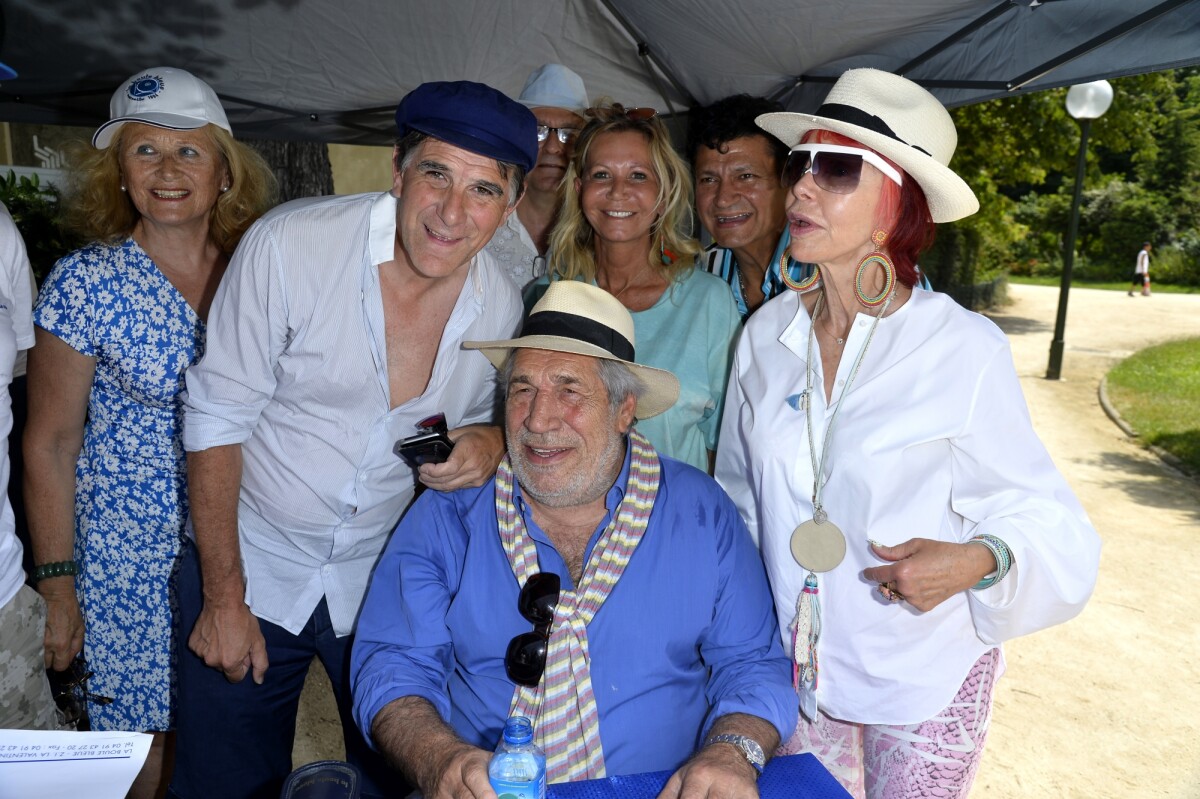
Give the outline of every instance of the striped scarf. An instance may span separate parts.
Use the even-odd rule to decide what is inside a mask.
[[[632,455],[625,495],[610,524],[596,544],[575,591],[561,590],[552,625],[545,670],[538,687],[516,686],[508,716],[521,715],[534,719],[535,737],[547,756],[547,773],[549,782],[572,781],[605,777],[604,753],[599,733],[598,714],[590,677],[587,627],[619,579],[647,527],[660,482],[660,462],[656,451],[636,429],[628,434]],[[521,588],[529,577],[539,571],[536,548],[513,501],[513,475],[507,455],[497,470],[495,500],[500,536],[512,569]]]

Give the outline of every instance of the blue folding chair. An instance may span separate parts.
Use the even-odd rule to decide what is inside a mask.
[[[281,799],[360,799],[360,775],[356,767],[347,762],[334,760],[324,760],[307,764],[296,769],[287,777],[282,790]]]

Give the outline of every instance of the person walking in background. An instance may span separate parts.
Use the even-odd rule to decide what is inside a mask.
[[[76,228],[95,242],[60,259],[43,284],[34,313],[36,343],[28,362],[29,413],[24,435],[26,508],[35,557],[37,588],[47,602],[46,666],[65,671],[82,648],[93,676],[88,690],[112,703],[88,702],[92,730],[152,731],[155,740],[130,797],[161,796],[170,767],[170,738],[176,708],[174,579],[188,508],[179,411],[184,372],[203,354],[209,305],[240,236],[272,202],[274,179],[261,157],[233,139],[225,112],[211,87],[185,70],[157,66],[134,74],[113,93],[109,120],[94,132],[92,147],[76,166],[77,187],[71,199]]]
[[[1146,242],[1138,253],[1132,281],[1132,286],[1127,296],[1134,296],[1134,288],[1140,287],[1142,296],[1150,296],[1150,278],[1149,274],[1150,254],[1152,247],[1151,242]]]

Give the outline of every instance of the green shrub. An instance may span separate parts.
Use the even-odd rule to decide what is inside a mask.
[[[77,237],[65,231],[61,224],[59,191],[53,185],[43,185],[36,174],[32,176],[18,176],[10,169],[6,176],[0,176],[0,200],[8,209],[24,241],[35,277],[39,284],[58,259],[81,244]]]

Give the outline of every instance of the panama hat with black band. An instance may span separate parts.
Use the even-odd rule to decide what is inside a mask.
[[[480,350],[497,369],[502,369],[511,351],[517,348],[529,348],[590,356],[624,363],[640,380],[645,390],[639,399],[635,413],[638,418],[644,419],[663,413],[677,401],[680,383],[672,372],[635,363],[635,340],[633,319],[621,302],[601,288],[581,281],[559,280],[551,283],[543,296],[531,310],[518,338],[499,341],[470,341],[462,343],[464,348]]]
[[[932,94],[908,79],[878,69],[863,68],[846,71],[835,83],[821,107],[813,114],[783,112],[760,115],[755,123],[791,147],[796,147],[810,130],[826,130],[846,136],[879,153],[900,166],[924,190],[933,222],[949,222],[974,214],[979,208],[978,200],[969,186],[948,165],[957,145],[957,132],[949,113]]]

